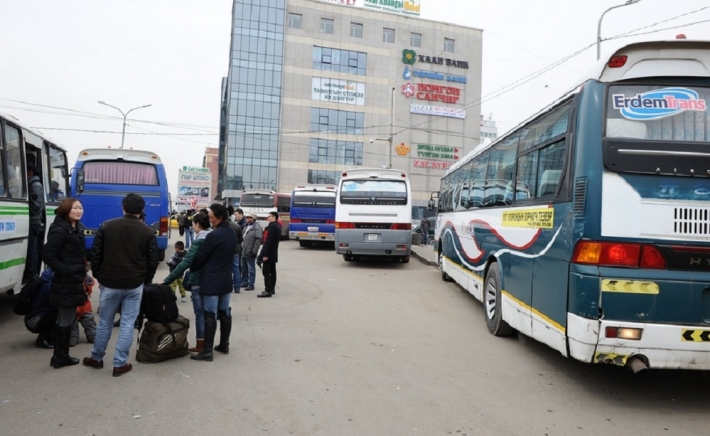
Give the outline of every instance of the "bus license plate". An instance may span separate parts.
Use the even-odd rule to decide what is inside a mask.
[[[317,232],[319,229],[319,227],[315,226],[311,226],[307,227],[307,229],[309,232]]]
[[[366,234],[366,240],[369,241],[379,241],[380,235],[378,234]]]

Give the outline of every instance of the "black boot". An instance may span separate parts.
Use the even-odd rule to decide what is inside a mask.
[[[71,327],[61,327],[57,326],[55,329],[56,333],[55,338],[54,355],[49,363],[56,369],[66,366],[71,366],[79,363],[79,359],[69,356],[69,346],[71,331]]]
[[[220,352],[224,354],[229,354],[229,339],[231,332],[232,323],[232,319],[231,315],[227,315],[226,311],[218,311],[220,327],[220,341],[219,345],[214,347],[214,350]]]
[[[39,334],[35,342],[35,346],[38,348],[49,349],[54,349],[53,344],[51,344],[43,334]]]
[[[216,321],[213,312],[205,312],[204,326],[205,330],[204,346],[203,351],[197,354],[191,355],[189,359],[204,361],[213,361],[213,356],[214,340],[216,333]]]

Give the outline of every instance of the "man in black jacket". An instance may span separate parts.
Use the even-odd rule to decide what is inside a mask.
[[[269,223],[263,233],[263,242],[260,254],[257,259],[258,264],[263,265],[262,269],[265,285],[265,291],[257,296],[260,298],[269,298],[275,294],[275,286],[277,277],[276,268],[276,264],[278,261],[278,250],[282,229],[281,225],[278,224],[279,214],[276,212],[270,212],[267,218]]]
[[[121,317],[120,328],[113,361],[113,376],[119,376],[132,370],[132,365],[127,362],[130,347],[133,341],[134,324],[139,313],[144,284],[151,284],[158,265],[158,253],[157,240],[154,229],[141,222],[139,218],[144,211],[145,201],[140,195],[132,193],[125,196],[122,202],[124,217],[104,221],[95,237],[92,249],[92,267],[93,275],[100,283],[99,323],[91,356],[83,359],[83,365],[99,369],[103,367],[103,359],[111,334],[115,315],[120,307]]]

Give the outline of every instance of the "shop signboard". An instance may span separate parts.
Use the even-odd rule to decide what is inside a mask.
[[[208,207],[212,197],[211,192],[211,187],[212,175],[209,169],[200,167],[192,167],[184,166],[179,170],[178,185],[178,191],[177,202],[188,205],[192,208]]]
[[[450,117],[462,119],[465,119],[466,115],[466,110],[458,108],[450,108],[446,107],[432,106],[416,104],[410,104],[410,113],[417,114],[436,116]]]
[[[365,103],[365,83],[344,80],[316,77],[312,77],[312,100],[323,101],[327,101],[346,104],[363,106]]]

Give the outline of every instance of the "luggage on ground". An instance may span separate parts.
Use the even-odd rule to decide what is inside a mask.
[[[156,363],[175,358],[184,356],[188,354],[188,344],[187,339],[190,321],[188,319],[178,314],[176,319],[171,322],[166,323],[149,321],[145,323],[144,329],[140,336],[138,350],[136,354],[136,360],[143,363]]]
[[[155,283],[144,286],[139,319],[147,318],[149,321],[166,323],[174,321],[179,315],[178,307],[176,303],[177,299],[169,285],[159,284]]]

